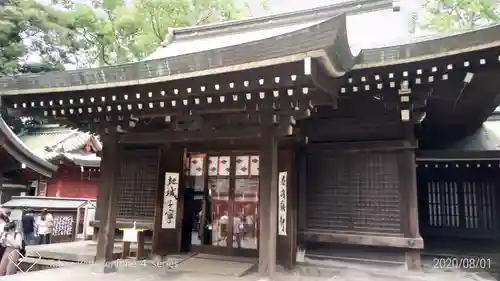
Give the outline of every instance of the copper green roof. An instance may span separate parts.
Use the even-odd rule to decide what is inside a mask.
[[[96,167],[100,167],[100,158],[94,152],[84,153],[83,146],[90,142],[94,147],[96,151],[102,150],[102,145],[99,138],[89,133],[69,128],[56,124],[44,124],[42,125],[30,127],[19,135],[20,140],[34,153],[40,157],[48,161],[55,162],[58,160],[68,160],[79,166]]]
[[[4,149],[11,157],[17,161],[19,165],[19,169],[24,168],[24,164],[28,169],[47,177],[51,177],[53,173],[57,171],[57,167],[34,153],[19,139],[11,129],[5,122],[3,118],[0,117],[0,134],[3,136],[4,140],[1,145],[2,149]]]

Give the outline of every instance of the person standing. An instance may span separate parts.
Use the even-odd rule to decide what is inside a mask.
[[[4,228],[6,225],[6,224],[10,222],[10,220],[9,216],[6,214],[10,211],[3,209],[2,210],[0,213],[0,232],[3,232]]]
[[[0,211],[0,237],[3,237],[5,227],[10,221],[10,219],[8,215],[7,214],[9,211],[6,209],[2,207]],[[5,248],[1,242],[0,244],[0,260],[3,255],[5,251]]]
[[[52,214],[48,213],[47,209],[43,209],[41,213],[40,217],[37,223],[38,228],[39,244],[50,244],[50,240],[52,232],[53,226],[53,219]]]
[[[34,213],[32,209],[27,209],[21,220],[22,226],[22,230],[24,241],[29,245],[33,245],[35,242],[35,222]]]
[[[17,263],[13,261],[18,261],[21,257],[20,251],[23,246],[22,239],[22,235],[16,231],[16,225],[14,222],[10,222],[5,225],[4,232],[0,240],[2,245],[5,249],[4,253],[0,261],[0,276],[3,276],[15,274],[17,271]]]

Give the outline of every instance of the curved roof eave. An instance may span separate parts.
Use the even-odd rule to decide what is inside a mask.
[[[5,137],[5,141],[2,143],[2,147],[15,159],[21,163],[25,164],[27,168],[28,168],[44,176],[48,177],[52,177],[52,174],[57,171],[58,167],[47,161],[39,157],[29,150],[22,142],[14,133],[6,123],[2,117],[0,117],[0,133]]]
[[[0,78],[0,92],[4,95],[12,95],[85,90],[155,83],[243,70],[280,64],[299,61],[309,58],[324,58],[326,69],[332,76],[341,75],[353,65],[354,59],[348,46],[345,13],[322,21],[313,21],[297,30],[254,41],[181,55],[123,65],[90,69],[15,76]],[[338,56],[339,51],[342,56]]]
[[[500,24],[490,26],[484,27],[474,30],[452,34],[414,38],[405,42],[397,42],[389,46],[366,49],[362,49],[353,69],[360,69],[407,63],[432,59],[452,55],[491,48],[500,46]]]
[[[100,157],[96,155],[81,155],[70,153],[61,153],[56,155],[46,160],[54,162],[61,160],[66,160],[72,163],[77,166],[80,166],[94,168],[99,168],[100,166],[101,161],[101,157]]]
[[[334,27],[333,22],[342,27],[346,15],[340,15],[332,18],[292,32],[264,39],[226,47],[218,48],[171,57],[107,67],[60,72],[4,77],[0,78],[0,92],[4,95],[12,95],[87,90],[154,83],[241,70],[297,61],[307,57],[320,58],[328,71],[342,74],[342,71],[334,71],[338,64],[345,65],[346,70],[350,69],[350,54],[339,56],[332,49],[345,45],[347,40],[338,40],[343,31]],[[359,69],[414,62],[500,46],[500,24],[476,30],[396,45],[361,50],[360,54],[354,61],[353,69]],[[339,63],[338,58],[347,60]],[[335,42],[326,42],[331,39]]]

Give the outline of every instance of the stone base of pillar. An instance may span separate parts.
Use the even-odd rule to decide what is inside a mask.
[[[158,264],[166,261],[167,260],[166,256],[159,255],[157,254],[153,254],[152,256],[152,260],[153,262]]]
[[[422,269],[420,250],[416,249],[411,249],[406,251],[405,256],[405,266],[408,270],[415,271],[421,271]]]

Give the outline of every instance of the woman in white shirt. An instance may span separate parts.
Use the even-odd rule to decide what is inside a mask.
[[[41,213],[40,217],[37,222],[38,233],[39,237],[39,244],[49,244],[53,226],[53,219],[52,214],[48,213],[47,209],[43,209]]]
[[[22,237],[21,233],[16,232],[16,225],[14,222],[10,222],[5,225],[4,232],[0,238],[1,244],[5,247],[5,251],[1,259],[0,264],[0,276],[12,275],[16,273],[18,269],[17,261],[21,258],[20,254],[20,250],[22,247]]]

